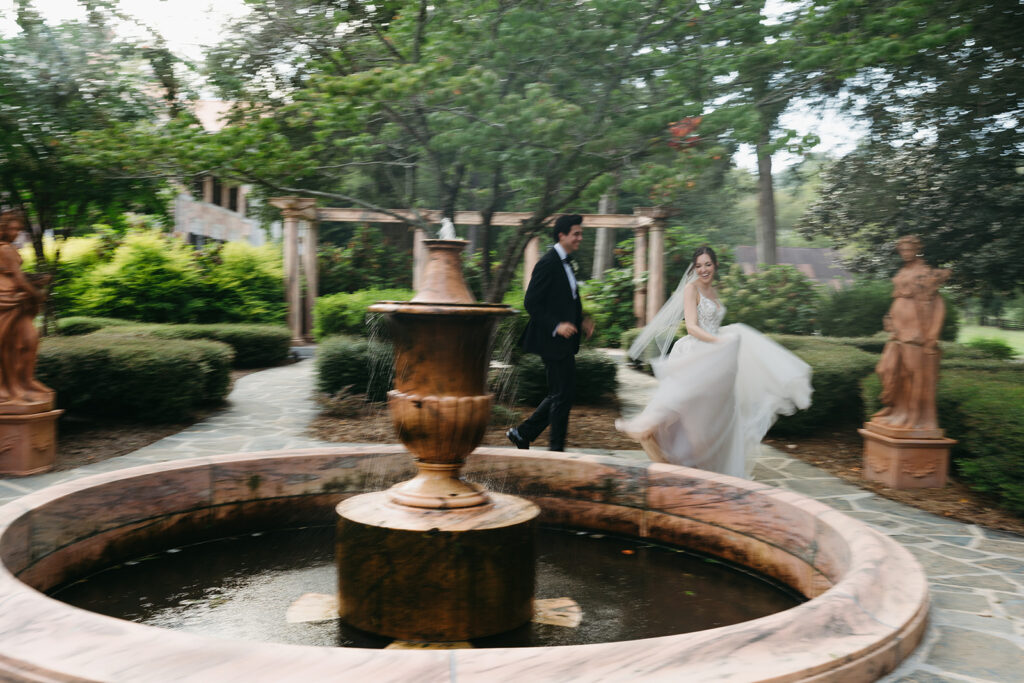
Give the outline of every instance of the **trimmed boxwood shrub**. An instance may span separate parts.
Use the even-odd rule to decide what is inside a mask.
[[[162,339],[198,340],[205,339],[224,343],[232,347],[234,354],[234,366],[238,368],[255,368],[275,366],[284,363],[290,355],[291,337],[289,330],[281,325],[237,324],[217,324],[151,325],[140,328],[145,334]]]
[[[140,335],[104,333],[83,336],[48,338],[41,341],[36,377],[56,391],[59,406],[74,412],[156,422],[167,422],[185,420],[195,408],[205,403],[221,401],[227,395],[233,352],[227,345],[207,340],[182,341],[174,345]]]
[[[338,336],[326,338],[318,346],[316,355],[317,391],[332,395],[346,387],[351,387],[350,392],[367,395],[370,401],[383,401],[392,384],[393,374],[393,351],[390,343],[349,336]]]
[[[999,360],[1008,360],[1012,358],[1016,355],[1015,349],[1005,341],[999,338],[991,337],[976,337],[967,341],[965,345],[984,353],[987,357]]]
[[[939,423],[949,437],[959,441],[952,449],[952,467],[957,477],[973,489],[991,495],[1001,506],[1017,515],[1024,515],[1024,428],[1024,377],[1017,368],[1019,364],[994,361],[973,361],[974,367],[944,368],[940,374],[936,401]],[[876,374],[862,380],[865,420],[881,407],[878,398],[881,386]]]
[[[773,334],[769,336],[783,346],[792,351],[797,351],[803,349],[816,349],[829,348],[836,345],[853,347],[869,353],[880,354],[884,347],[889,335],[885,333],[869,337],[831,337],[800,335],[789,335]]]
[[[108,327],[118,327],[137,326],[138,322],[123,319],[85,316],[73,316],[59,319],[56,325],[56,333],[61,336],[75,336],[89,334]]]
[[[883,330],[883,319],[892,305],[892,283],[888,280],[861,280],[848,287],[830,292],[823,300],[817,314],[819,331],[824,335],[832,337],[868,337]]]
[[[339,293],[321,297],[316,300],[314,307],[314,334],[318,340],[334,335],[350,335],[367,336],[367,308],[374,303],[385,300],[407,301],[414,297],[414,292],[406,289],[367,289],[349,293]]]
[[[877,356],[853,347],[837,343],[823,342],[816,345],[809,342],[800,348],[794,349],[795,354],[811,365],[813,393],[810,407],[793,415],[780,417],[772,429],[775,434],[801,435],[812,434],[825,427],[857,424],[864,412],[860,396],[860,383],[864,376],[872,372],[877,362]]]
[[[546,373],[543,363],[539,356],[525,353],[517,364],[492,373],[490,380],[491,390],[501,402],[516,402],[529,405],[538,405],[548,393]],[[615,360],[606,354],[595,350],[582,350],[576,357],[576,404],[599,404],[605,402],[615,395],[617,388],[617,368]]]
[[[102,330],[117,333],[130,333],[135,336],[146,335],[163,339],[206,339],[225,343],[232,347],[234,354],[234,367],[241,368],[270,367],[284,362],[289,358],[291,334],[284,326],[239,323],[217,324],[142,324],[122,319],[80,316],[58,320],[58,333],[63,336],[85,335]]]

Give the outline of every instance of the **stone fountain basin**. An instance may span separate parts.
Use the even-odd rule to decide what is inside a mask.
[[[815,500],[758,483],[681,467],[583,455],[479,448],[468,460],[463,474],[496,490],[522,494],[542,507],[542,522],[651,539],[694,548],[750,567],[786,583],[812,599],[792,609],[732,626],[659,638],[567,647],[401,651],[310,647],[219,639],[130,623],[68,606],[40,592],[132,556],[233,533],[299,523],[335,522],[334,505],[348,496],[388,486],[414,475],[413,463],[401,445],[225,455],[150,465],[100,474],[41,490],[0,508],[0,680],[121,681],[318,680],[515,681],[620,680],[871,681],[894,668],[921,640],[928,607],[927,579],[921,567],[904,548],[861,523]]]

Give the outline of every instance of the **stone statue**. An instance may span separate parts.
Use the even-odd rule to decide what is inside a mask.
[[[0,403],[34,403],[52,401],[53,391],[36,380],[34,375],[39,339],[34,320],[46,295],[44,288],[49,282],[49,276],[34,276],[30,279],[21,269],[22,260],[13,243],[25,226],[25,219],[20,211],[9,210],[0,213]]]
[[[949,270],[930,268],[922,258],[922,243],[919,237],[913,235],[900,238],[896,248],[904,265],[893,278],[893,301],[883,323],[890,336],[876,369],[882,381],[882,403],[886,406],[872,417],[872,422],[898,429],[913,430],[938,430],[936,407],[936,391],[940,354],[938,341],[945,315],[945,303],[937,291],[950,275]]]

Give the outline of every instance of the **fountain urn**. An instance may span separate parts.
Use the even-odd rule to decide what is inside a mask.
[[[540,508],[530,502],[510,495],[494,493],[459,477],[465,458],[480,444],[490,419],[492,397],[487,390],[487,373],[496,320],[514,312],[508,306],[475,302],[460,272],[465,240],[425,240],[428,258],[415,298],[407,302],[378,302],[368,310],[386,315],[394,348],[395,379],[387,400],[398,437],[414,457],[418,475],[383,491],[361,495],[340,502],[336,543],[340,617],[349,624],[370,632],[410,641],[456,641],[496,634],[521,626],[531,618],[534,583],[533,527]]]

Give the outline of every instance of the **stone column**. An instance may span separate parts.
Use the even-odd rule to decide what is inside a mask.
[[[314,341],[313,333],[314,323],[314,306],[318,293],[318,263],[317,258],[318,236],[318,221],[307,221],[305,234],[303,254],[303,269],[306,281],[305,313],[303,329],[303,337],[309,344]]]
[[[649,229],[648,246],[648,268],[646,320],[651,321],[666,301],[664,274],[665,218],[665,212],[659,211],[652,216],[654,220]]]
[[[602,280],[605,272],[613,265],[613,253],[615,242],[614,238],[615,234],[614,228],[596,228],[592,274],[592,278],[596,280]],[[614,214],[616,210],[616,203],[614,195],[606,194],[600,198],[598,210],[599,214]]]
[[[203,178],[203,194],[202,201],[209,204],[214,203],[213,191],[214,189],[214,180],[210,175]]]
[[[298,345],[303,344],[301,288],[298,255],[298,222],[300,218],[315,218],[315,200],[297,197],[277,197],[270,200],[271,205],[281,209],[284,227],[283,244],[285,279],[285,290],[287,305],[287,321],[292,338],[292,343]]]
[[[647,285],[646,280],[647,262],[647,222],[634,228],[634,312],[637,328],[646,325],[647,297]],[[641,210],[635,209],[634,214]]]
[[[423,273],[427,260],[427,251],[424,244],[426,237],[426,233],[424,229],[420,227],[414,228],[413,245],[413,290],[418,291],[420,287]]]
[[[524,249],[523,260],[523,287],[525,291],[528,286],[531,279],[533,270],[539,260],[540,242],[540,237],[533,237],[526,245]]]
[[[246,186],[240,185],[238,188],[237,211],[242,217],[245,217],[247,212],[247,197]]]

